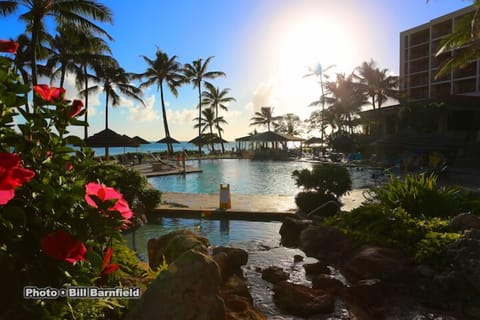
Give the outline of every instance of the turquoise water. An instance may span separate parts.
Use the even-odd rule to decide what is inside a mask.
[[[135,246],[138,256],[143,260],[147,262],[148,256],[146,248],[146,244],[149,239],[156,238],[173,231],[183,229],[189,229],[208,239],[212,246],[224,246],[229,245],[243,247],[245,248],[256,243],[267,243],[271,246],[278,245],[280,240],[278,232],[281,226],[281,222],[262,222],[250,221],[228,220],[215,220],[172,218],[160,217],[153,221],[149,221],[149,224],[143,226],[138,230],[125,236],[127,242],[132,249]]]
[[[245,159],[218,159],[214,160],[194,160],[186,162],[188,165],[202,169],[202,173],[193,173],[185,175],[178,175],[155,177],[149,178],[149,181],[154,187],[163,192],[202,193],[218,193],[220,184],[230,184],[230,189],[232,193],[238,194],[253,195],[257,194],[264,195],[277,195],[294,196],[299,190],[294,181],[291,175],[294,170],[308,169],[312,169],[312,163],[295,161],[257,161]],[[352,179],[352,185],[354,189],[363,187],[372,183],[371,179],[372,173],[378,173],[378,170],[363,168],[350,167],[349,169]]]

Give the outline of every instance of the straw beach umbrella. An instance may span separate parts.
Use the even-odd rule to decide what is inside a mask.
[[[140,144],[150,144],[150,142],[146,140],[139,136],[136,136],[132,138],[134,141]]]
[[[169,136],[167,136],[157,141],[156,143],[165,144],[167,144],[167,146],[173,144],[179,144],[180,142],[173,138]],[[167,154],[169,154],[169,152],[168,147],[167,149]]]
[[[110,129],[105,129],[89,137],[85,141],[88,147],[105,147],[105,155],[108,159],[109,154],[108,151],[110,147],[138,147],[139,143],[135,142],[135,141],[127,136],[123,136]]]

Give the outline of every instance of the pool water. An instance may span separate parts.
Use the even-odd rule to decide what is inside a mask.
[[[202,193],[217,193],[220,184],[230,184],[230,192],[237,194],[250,195],[250,194],[294,196],[299,190],[292,176],[293,170],[311,169],[313,164],[309,162],[291,161],[257,161],[245,159],[216,159],[212,160],[198,160],[188,161],[187,165],[201,169],[202,173],[193,173],[185,175],[176,175],[155,177],[149,178],[149,181],[154,187],[163,192]],[[353,189],[361,188],[372,183],[372,174],[378,174],[379,170],[366,168],[354,167],[347,167],[351,175]]]
[[[266,222],[231,220],[221,220],[193,219],[175,218],[159,217],[132,233],[125,235],[126,240],[130,247],[136,250],[138,255],[142,260],[147,261],[148,259],[146,244],[149,239],[156,238],[173,231],[184,229],[189,229],[208,239],[212,246],[227,246],[227,245],[244,247],[245,248],[252,245],[255,246],[259,243],[270,246],[278,246],[280,241],[279,230],[282,222]]]
[[[311,283],[306,277],[303,264],[317,262],[315,258],[306,258],[302,263],[294,262],[294,255],[305,255],[300,249],[287,248],[280,245],[280,239],[279,230],[281,226],[281,222],[263,222],[253,221],[189,219],[160,217],[156,221],[143,226],[134,233],[125,235],[126,241],[131,248],[135,247],[138,256],[144,261],[148,261],[148,256],[146,244],[149,239],[156,238],[173,231],[181,229],[189,229],[208,239],[212,246],[232,246],[246,250],[249,255],[248,263],[243,267],[244,275],[248,280],[250,292],[257,308],[270,319],[283,320],[299,320],[304,318],[283,314],[273,301],[272,285],[262,279],[258,268],[264,269],[270,266],[277,266],[289,271],[291,282],[309,286]],[[335,314],[345,311],[342,307],[337,308]],[[344,319],[335,315],[334,319]]]

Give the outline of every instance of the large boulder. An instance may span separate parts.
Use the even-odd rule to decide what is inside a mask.
[[[308,317],[312,315],[323,313],[329,313],[333,312],[334,306],[334,301],[332,296],[328,293],[322,290],[310,288],[305,286],[282,281],[274,285],[274,301],[279,308],[291,314],[302,317]]]
[[[344,288],[344,284],[339,280],[332,275],[326,274],[316,274],[311,277],[312,284],[312,288],[317,289],[321,289],[333,294],[338,292]]]
[[[279,231],[281,238],[281,242],[283,246],[290,247],[297,247],[299,244],[299,238],[302,231],[312,224],[312,220],[303,220],[298,218],[292,217],[288,217],[284,219],[284,220]]]
[[[340,231],[336,228],[324,225],[311,225],[303,230],[300,235],[299,244],[299,248],[308,256],[314,257],[321,260],[336,264],[340,264],[354,251],[357,246],[353,241],[349,239]]]
[[[214,259],[217,263],[219,265],[223,280],[227,280],[231,276],[235,274],[243,278],[243,272],[240,266],[246,265],[248,261],[248,254],[245,250],[238,248],[220,246],[213,248],[212,253]]]
[[[275,266],[270,266],[262,271],[262,279],[274,284],[289,279],[289,274],[282,269],[282,268]]]
[[[474,229],[480,229],[480,217],[471,213],[462,213],[452,218],[449,223],[449,227],[450,231],[455,232],[461,232],[465,230]]]
[[[331,272],[327,265],[323,262],[321,261],[317,261],[319,262],[311,263],[305,263],[303,266],[307,275],[322,274],[330,274]]]
[[[158,276],[150,285],[145,293],[132,310],[128,314],[126,319],[139,320],[175,319],[182,320],[205,320],[216,319],[221,320],[225,319],[225,306],[220,294],[219,288],[220,284],[220,274],[217,265],[209,255],[193,250],[189,250],[183,254],[174,262],[169,265],[168,270],[161,272]]]
[[[185,252],[191,249],[207,254],[208,252],[207,248],[209,245],[208,239],[202,237],[190,230],[182,229],[183,230],[178,230],[165,235],[159,238],[147,240],[147,249],[150,268],[154,270],[163,263],[164,258],[168,264],[170,263]]]
[[[397,250],[386,248],[367,246],[362,249],[358,252],[348,261],[346,263],[342,269],[342,272],[350,282],[355,282],[359,280],[370,279],[393,280],[411,280],[414,270],[412,262]]]
[[[267,318],[253,306],[253,300],[250,294],[246,280],[236,275],[232,275],[221,287],[221,295],[226,307],[226,320],[241,320],[245,319],[254,320],[263,320]]]
[[[385,319],[390,307],[387,297],[392,296],[392,289],[382,281],[378,279],[365,279],[367,280],[362,280],[349,287],[342,287],[340,295],[344,301],[346,301],[349,307],[357,316],[361,316],[362,319]]]

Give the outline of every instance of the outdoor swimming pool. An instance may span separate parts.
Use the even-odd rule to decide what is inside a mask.
[[[230,184],[230,189],[232,193],[250,195],[248,194],[279,195],[294,196],[299,190],[294,181],[291,175],[294,170],[311,169],[313,164],[309,162],[291,161],[256,161],[245,159],[216,159],[214,160],[198,160],[188,161],[187,165],[201,169],[202,173],[194,173],[183,175],[162,176],[149,178],[149,181],[154,187],[163,192],[204,193],[218,193],[220,184]],[[373,173],[378,173],[379,169],[373,169],[353,167],[348,168],[351,174],[353,189],[357,189],[373,183],[371,177]]]

